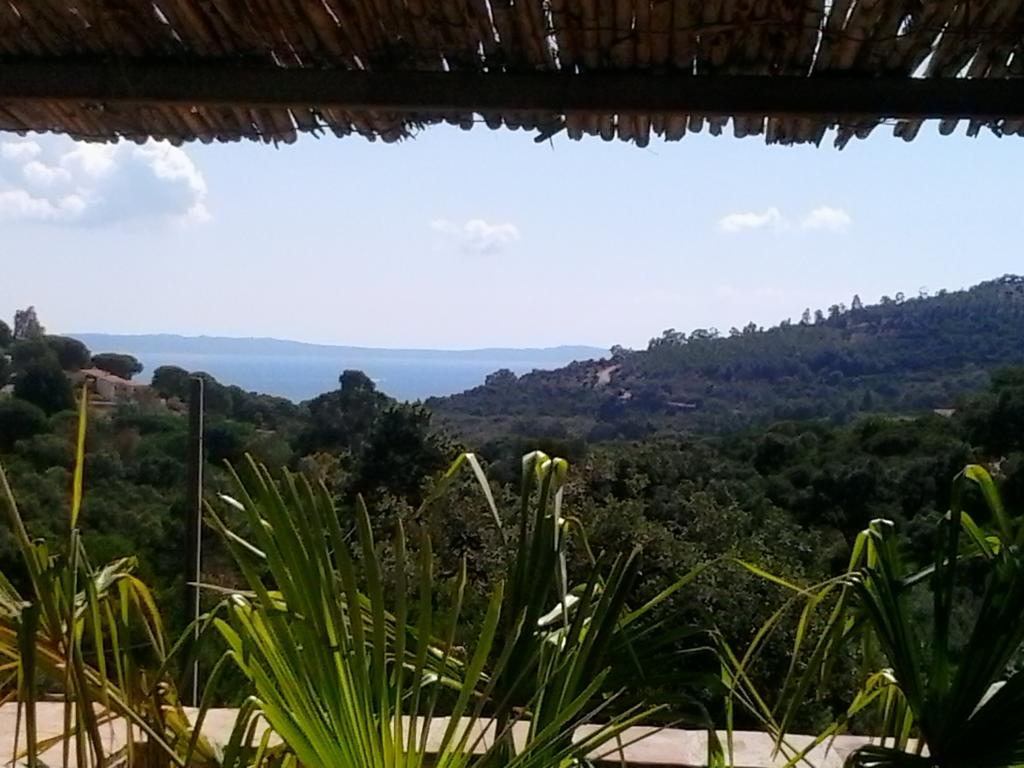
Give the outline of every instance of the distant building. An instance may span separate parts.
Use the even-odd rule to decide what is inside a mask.
[[[87,382],[93,405],[106,406],[136,402],[148,395],[149,387],[140,383],[128,380],[98,368],[89,368],[70,373],[71,380],[75,385],[80,387],[83,382]]]

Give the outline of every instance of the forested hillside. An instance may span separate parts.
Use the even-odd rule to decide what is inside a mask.
[[[273,468],[290,467],[324,482],[347,516],[357,492],[366,496],[374,525],[383,535],[399,518],[416,527],[424,520],[415,511],[462,448],[479,453],[502,510],[513,507],[522,454],[538,448],[571,461],[565,513],[585,525],[593,553],[642,548],[642,574],[635,600],[654,596],[692,566],[736,556],[806,585],[842,570],[857,532],[875,517],[893,520],[911,556],[924,562],[931,548],[934,523],[948,508],[951,479],[970,460],[992,469],[1010,506],[1024,507],[1024,369],[1005,365],[1024,361],[1024,287],[1020,278],[1003,278],[965,292],[834,311],[816,321],[716,338],[714,332],[666,333],[642,353],[617,350],[616,359],[518,379],[498,372],[485,387],[432,405],[449,424],[442,430],[430,408],[390,400],[360,371],[342,371],[336,389],[299,405],[206,379],[207,493],[224,488],[224,462],[239,462],[247,452]],[[179,368],[158,368],[146,393],[93,408],[87,445],[82,535],[98,560],[133,554],[145,579],[155,584],[172,621],[180,622],[187,422],[183,406],[191,373]],[[49,334],[20,314],[13,330],[0,322],[0,437],[0,456],[32,535],[53,535],[66,525],[74,450],[73,378],[88,366],[137,374],[133,360],[93,353],[78,342]],[[455,580],[464,560],[470,581],[464,633],[483,615],[483,595],[499,573],[504,551],[481,493],[468,476],[434,501],[430,522],[441,580]],[[741,648],[780,604],[779,590],[741,570],[722,566],[663,604],[658,611],[696,618]],[[806,728],[821,723],[848,700],[849,678],[840,675],[807,714]],[[785,674],[791,635],[781,632],[765,652],[764,682],[775,686]],[[211,538],[204,553],[204,579],[214,584],[235,585],[237,576]],[[9,533],[0,528],[0,572],[17,579],[19,565]],[[680,670],[717,672],[701,654],[680,653]],[[675,695],[668,670],[659,670],[658,695]]]
[[[505,433],[533,436],[573,436],[595,441],[623,438],[633,439],[656,433],[718,433],[780,420],[825,418],[841,422],[859,413],[896,412],[913,413],[954,407],[960,395],[985,389],[992,366],[1024,363],[1024,277],[1007,276],[961,291],[906,299],[902,293],[867,307],[855,296],[849,307],[838,303],[825,311],[804,310],[802,317],[765,330],[752,324],[722,334],[716,329],[697,329],[687,334],[670,328],[639,352],[614,347],[612,359],[579,363],[554,371],[538,371],[518,378],[506,371],[491,375],[486,384],[459,395],[427,401],[444,423],[461,433],[481,440]]]

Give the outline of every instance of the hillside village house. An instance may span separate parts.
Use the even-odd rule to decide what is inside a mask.
[[[136,402],[145,395],[149,388],[145,385],[118,376],[98,368],[87,368],[71,374],[72,383],[80,387],[83,383],[87,382],[93,405],[106,406]]]

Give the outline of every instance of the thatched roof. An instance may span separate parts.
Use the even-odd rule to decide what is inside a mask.
[[[573,139],[591,135],[646,144],[652,134],[678,140],[690,132],[731,130],[738,136],[763,134],[768,142],[819,142],[830,128],[839,146],[887,121],[904,140],[914,138],[924,118],[940,116],[943,133],[965,120],[972,135],[984,127],[1000,134],[1024,133],[1024,54],[1024,0],[3,0],[0,4],[0,130],[61,132],[85,139],[257,140],[290,142],[303,131],[397,140],[432,122],[528,129],[542,139],[564,129]]]

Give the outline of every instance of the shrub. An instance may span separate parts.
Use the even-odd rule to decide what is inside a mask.
[[[0,400],[0,451],[9,451],[17,441],[26,438],[45,432],[48,427],[46,415],[42,409],[32,403],[16,398],[5,398]]]

